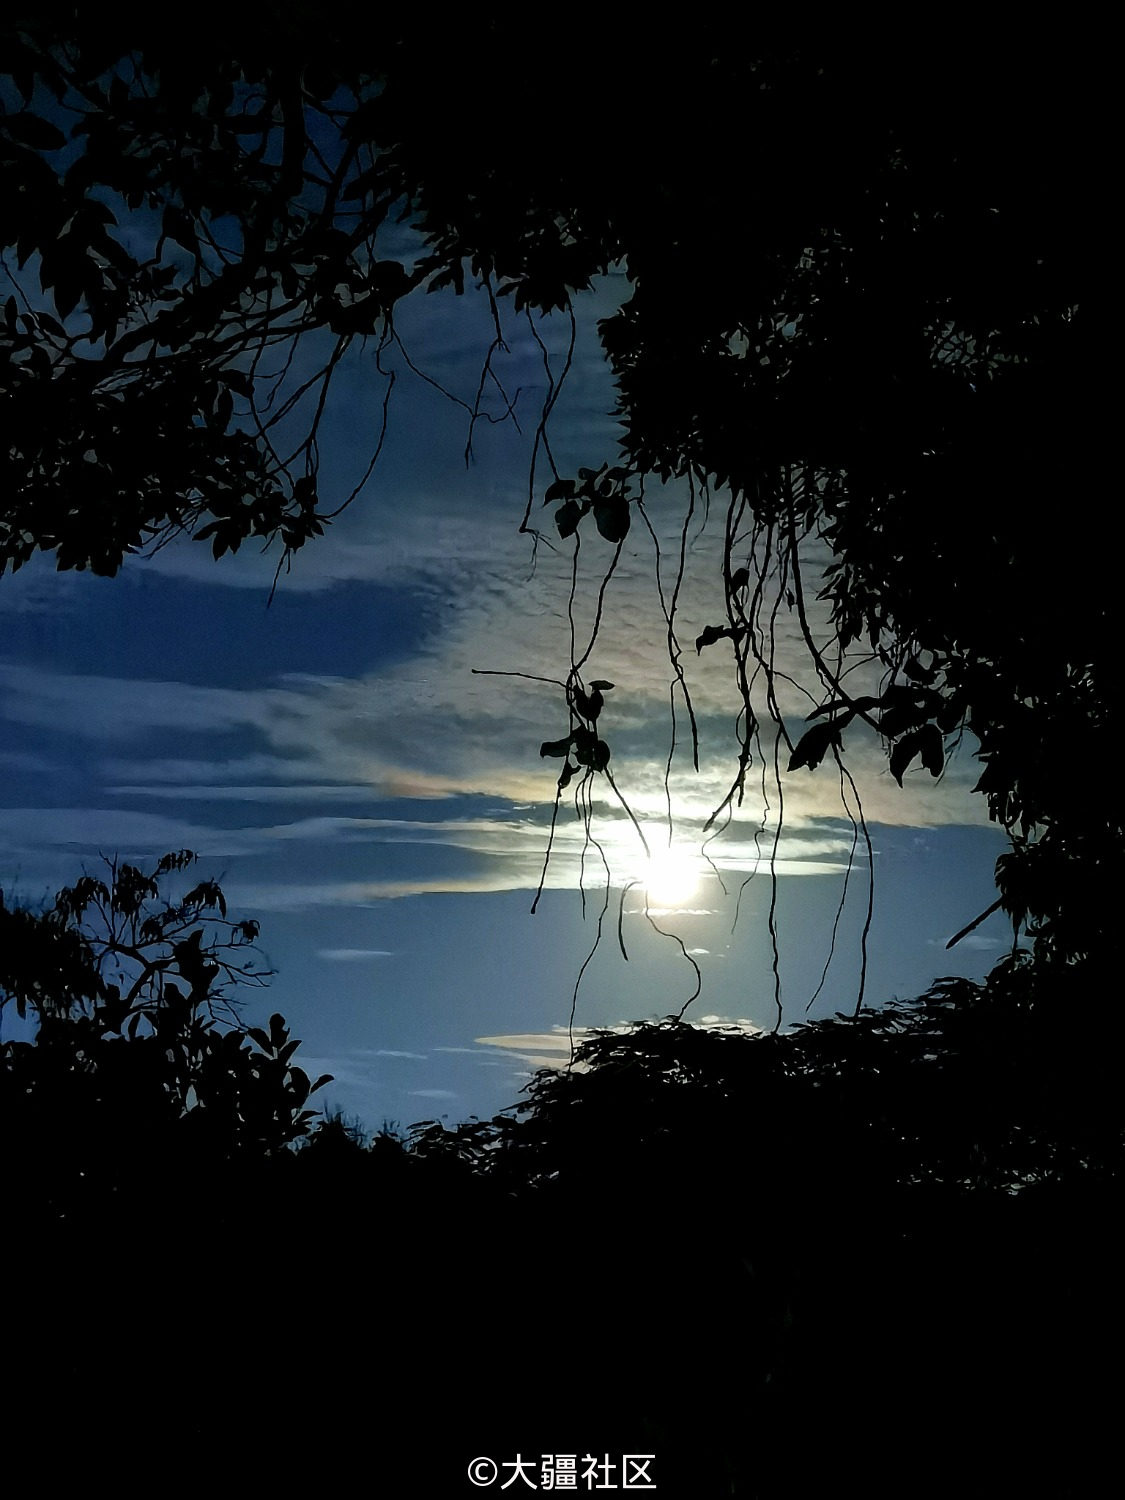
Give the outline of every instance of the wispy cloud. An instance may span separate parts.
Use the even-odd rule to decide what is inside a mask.
[[[150,853],[190,846],[212,859],[238,859],[237,880],[273,909],[373,903],[440,892],[459,893],[599,886],[604,856],[618,886],[645,873],[640,841],[605,778],[595,778],[580,808],[569,791],[560,803],[546,877],[543,868],[560,761],[538,755],[541,742],[566,735],[571,721],[562,686],[515,676],[475,675],[475,668],[565,678],[567,662],[590,644],[601,584],[613,552],[596,537],[583,547],[573,601],[569,549],[532,551],[513,532],[514,489],[500,496],[421,495],[418,506],[385,507],[347,541],[367,573],[417,590],[422,641],[404,661],[361,677],[290,674],[240,690],[0,664],[5,715],[11,722],[95,746],[89,772],[104,779],[82,809],[22,809],[0,816],[0,830],[16,851],[105,848]],[[638,523],[623,550],[583,674],[614,681],[599,726],[611,748],[613,779],[640,823],[655,827],[672,804],[679,835],[699,853],[707,820],[731,793],[740,748],[731,732],[740,704],[728,641],[695,653],[695,635],[725,617],[719,563],[721,527],[694,536],[676,625],[701,740],[701,774],[691,771],[688,725],[681,701],[676,729],[680,752],[668,772],[670,664],[652,540]],[[739,879],[770,861],[781,877],[837,874],[851,858],[856,801],[831,764],[786,775],[775,785],[772,746],[767,734],[730,802],[737,814],[707,842],[707,854],[721,872]],[[985,805],[967,792],[978,772],[967,756],[952,761],[941,781],[911,771],[905,792],[889,776],[885,749],[871,730],[853,727],[846,736],[847,757],[868,822],[920,826],[987,822]],[[776,615],[778,665],[793,667],[805,655],[798,622],[783,602]],[[677,495],[670,489],[653,494],[649,508],[664,548],[676,542]],[[799,736],[812,703],[778,677],[778,695],[792,738]],[[389,801],[412,803],[416,817],[284,816],[320,808],[377,811]],[[317,880],[306,857],[281,880],[267,862],[297,844],[326,871]],[[487,797],[494,814],[475,820],[444,815],[452,800]],[[191,818],[164,817],[149,810],[155,801],[191,804]],[[348,857],[347,876],[326,877],[340,852]],[[786,828],[775,846],[775,820],[783,796]],[[356,862],[366,846],[371,878],[359,878]],[[181,741],[198,747],[199,758],[180,752]],[[233,805],[242,827],[224,827]]]
[[[615,1026],[595,1028],[558,1026],[546,1032],[516,1033],[477,1037],[477,1045],[497,1048],[534,1068],[563,1069],[570,1066],[574,1051],[586,1040],[607,1032],[629,1033],[633,1028],[627,1022]],[[762,1034],[763,1028],[746,1018],[734,1018],[711,1014],[696,1018],[688,1024],[698,1028],[750,1035]]]
[[[966,950],[983,952],[1011,948],[1011,934],[1010,919],[1007,937],[989,936],[979,933],[971,933],[961,938],[956,946]],[[935,938],[928,940],[928,945],[946,949],[948,940]]]
[[[317,957],[330,962],[359,962],[382,957],[393,956],[393,950],[345,948],[338,949],[320,949],[315,951]]]
[[[267,784],[274,780],[309,798],[339,800],[351,786],[375,796],[434,801],[469,792],[543,806],[552,803],[559,763],[538,757],[540,743],[564,735],[570,722],[561,686],[519,678],[473,675],[477,667],[563,678],[569,654],[569,561],[542,549],[530,579],[526,547],[519,540],[478,549],[492,559],[451,578],[443,551],[445,599],[422,646],[397,666],[359,678],[292,675],[254,689],[228,689],[59,674],[12,666],[0,668],[10,718],[106,743],[122,743],[144,730],[253,735],[258,747],[224,759],[131,760],[118,754],[104,766],[118,796],[155,795],[269,802],[285,794]],[[654,586],[652,548],[639,530],[615,573],[596,645],[584,671],[615,681],[600,724],[612,750],[615,778],[639,818],[659,817],[665,803],[671,669],[658,644],[668,631]],[[680,756],[673,764],[669,789],[679,819],[700,828],[729,790],[738,760],[731,729],[739,704],[727,642],[694,654],[689,643],[683,659],[700,730],[702,774],[692,773],[686,721],[680,711]],[[910,772],[905,793],[889,777],[885,751],[871,730],[852,727],[845,743],[867,815],[872,821],[921,824],[982,822],[986,809],[967,793],[978,771],[966,758],[953,762],[941,782]],[[694,572],[680,600],[683,641],[722,614],[715,544],[704,538],[693,552]],[[842,813],[841,791],[833,765],[784,778],[786,814],[793,823]],[[609,560],[594,547],[594,571],[581,582],[574,606],[576,643],[581,647],[591,631],[599,571]],[[783,609],[778,617],[778,661],[793,671],[805,653],[796,621]],[[765,785],[754,762],[742,793],[749,804],[778,803],[767,736]],[[811,702],[779,680],[778,691],[792,736],[799,736]]]
[[[187,784],[181,786],[147,782],[143,784],[110,785],[106,790],[112,796],[177,800],[193,800],[206,802],[285,803],[332,801],[353,803],[362,798],[371,798],[371,785],[311,784],[297,783],[262,786]]]
[[[206,847],[216,856],[248,851],[253,845],[237,832],[226,833],[207,826],[129,809],[104,809],[84,807],[26,808],[0,808],[0,840],[10,853],[33,853],[47,848],[110,853],[116,852],[133,857],[160,855],[169,850]]]

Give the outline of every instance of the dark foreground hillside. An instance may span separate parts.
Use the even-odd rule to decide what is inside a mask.
[[[543,1455],[649,1455],[657,1495],[1095,1495],[1111,1477],[1120,1384],[1119,1102],[1112,1086],[1117,1050],[1055,1020],[1078,974],[1046,979],[1029,965],[998,971],[983,989],[959,982],[915,1005],[757,1040],[670,1025],[603,1037],[586,1048],[587,1071],[539,1078],[520,1117],[363,1143],[337,1121],[319,1127],[299,1150],[237,1151],[182,1119],[123,1122],[108,1091],[87,1096],[88,1116],[27,1129],[37,1088],[5,1091],[6,1195],[11,1212],[4,1303],[8,1458],[57,1483],[100,1477],[125,1489],[206,1485],[219,1475],[237,1485],[361,1485],[376,1495],[467,1496],[469,1460],[524,1461],[537,1484]],[[510,1466],[495,1481],[520,1494],[529,1484]]]

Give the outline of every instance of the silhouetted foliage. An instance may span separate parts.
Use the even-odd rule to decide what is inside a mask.
[[[537,1378],[587,1393],[626,1428],[648,1432],[676,1494],[813,1495],[845,1481],[872,1495],[947,1494],[950,1487],[1076,1497],[1086,1492],[1108,1456],[1118,1382],[1095,1357],[1102,1336],[1122,1331],[1122,1301],[1115,1273],[1122,1128],[1114,1073],[1123,1031],[1116,1019],[1099,1038],[1065,1023],[1097,976],[1083,964],[1069,970],[1074,992],[1059,989],[1059,978],[1020,954],[998,967],[985,984],[946,979],[917,1001],[768,1036],[668,1022],[597,1034],[582,1043],[572,1070],[537,1074],[526,1103],[491,1122],[416,1127],[412,1155],[466,1165],[522,1208],[526,1239],[538,1239],[537,1275],[564,1281],[581,1354],[562,1337],[536,1361]]]
[[[329,1079],[310,1080],[291,1059],[298,1045],[277,1014],[266,1029],[239,1023],[230,984],[261,984],[269,974],[255,959],[256,921],[229,921],[222,891],[214,881],[202,881],[172,901],[161,896],[161,882],[185,871],[196,857],[185,851],[167,855],[149,872],[116,860],[107,862],[104,877],[87,875],[58,893],[51,908],[39,914],[0,905],[0,1009],[8,1005],[36,1025],[33,1039],[0,1043],[4,1138],[13,1144],[8,1153],[9,1191],[23,1192],[22,1214],[80,1221],[86,1204],[96,1216],[113,1195],[152,1194],[178,1160],[211,1163],[272,1154],[304,1135],[315,1112],[305,1108],[310,1093]]]
[[[171,1443],[189,1441],[203,1462],[223,1460],[228,1439],[202,1395],[236,1361],[240,1422],[266,1425],[291,1393],[302,1360],[301,1420],[283,1449],[253,1455],[258,1478],[310,1475],[333,1453],[368,1452],[373,1432],[386,1447],[380,1472],[405,1496],[459,1483],[472,1453],[559,1452],[572,1440],[594,1449],[657,1453],[659,1488],[683,1496],[812,1494],[847,1476],[873,1495],[945,1494],[969,1465],[976,1492],[1006,1485],[1024,1494],[1084,1495],[1102,1460],[1118,1388],[1093,1355],[1123,1330],[1115,1273],[1122,1128],[1116,1078],[1121,1019],[1075,1027],[1088,990],[1111,981],[1087,960],[1059,969],[1014,953],[983,984],[945,979],[919,1000],[775,1035],[663,1022],[589,1036],[569,1070],[538,1073],[524,1103],[492,1120],[383,1129],[371,1140],[337,1114],[311,1127],[306,1079],[280,1016],[264,1030],[219,1020],[220,978],[245,972],[254,926],[223,917],[219,888],[205,880],[170,902],[159,891],[192,860],[185,852],[146,872],[122,863],[74,883],[39,917],[0,907],[1,994],[40,1023],[36,1040],[2,1044],[5,1207],[20,1228],[21,1261],[53,1295],[8,1308],[5,1327],[22,1442],[44,1442],[54,1417],[33,1398],[51,1376],[84,1390],[109,1368],[149,1386],[129,1399],[139,1427],[112,1451],[115,1468],[141,1474]],[[105,1411],[97,1402],[69,1417],[75,1456],[98,1444]],[[422,1452],[413,1438],[420,1390],[434,1428]]]
[[[10,1462],[60,1444],[60,1421],[75,1472],[141,1474],[176,1442],[208,1451],[225,1362],[237,1359],[252,1379],[291,1358],[292,1335],[280,1313],[284,1279],[274,1276],[266,1250],[292,1232],[291,1145],[305,1137],[314,1118],[308,1097],[329,1078],[310,1080],[293,1059],[298,1045],[278,1014],[263,1028],[240,1021],[234,985],[262,984],[268,975],[254,946],[259,924],[230,918],[218,883],[185,879],[196,855],[182,850],[145,869],[115,859],[60,891],[49,909],[36,913],[0,904],[0,1011],[9,1006],[34,1034],[0,1042],[0,1132],[4,1153],[3,1210],[10,1234],[4,1260],[4,1389]],[[254,1315],[238,1287],[246,1284],[279,1313]],[[62,1450],[46,1466],[61,1476],[71,1472]],[[122,1419],[131,1430],[128,1442],[117,1431]]]
[[[223,1024],[221,980],[243,977],[256,926],[229,922],[213,883],[162,905],[158,882],[179,866],[82,878],[43,916],[0,908],[0,995],[39,1025],[36,1041],[4,1043],[6,1189],[37,1271],[67,1290],[54,1314],[28,1313],[29,1390],[49,1379],[54,1338],[73,1389],[88,1390],[123,1317],[132,1358],[174,1378],[174,1400],[138,1405],[154,1455],[184,1421],[204,1444],[203,1390],[235,1353],[259,1383],[248,1409],[275,1422],[317,1346],[287,1325],[291,1278],[339,1377],[304,1393],[322,1433],[370,1420],[371,1364],[352,1346],[396,1310],[380,1432],[418,1413],[470,1453],[523,1438],[655,1446],[689,1495],[879,1494],[1090,1494],[1118,1388],[1096,1356],[1120,1336],[1117,894],[1122,814],[1096,782],[1123,740],[1118,660],[1120,518],[1106,444],[1103,106],[1096,58],[1065,37],[932,33],[889,54],[860,33],[754,46],[741,18],[681,21],[645,41],[615,12],[586,27],[479,16],[372,10],[363,30],[301,2],[192,14],[48,4],[1,22],[0,155],[9,185],[0,231],[9,290],[0,331],[0,566],[52,551],[59,566],[115,573],[125,555],[188,531],[220,557],[249,538],[279,539],[285,561],[357,494],[320,494],[317,437],[330,386],[351,346],[368,339],[384,373],[402,297],[475,283],[496,319],[482,391],[508,315],[573,314],[573,294],[622,264],[632,291],[599,331],[617,383],[621,454],[559,475],[540,419],[525,527],[541,497],[560,540],[619,550],[646,507],[645,481],[674,478],[724,505],[723,618],[697,635],[696,650],[730,650],[743,708],[732,805],[760,748],[750,682],[773,671],[770,637],[780,608],[799,621],[816,682],[809,724],[796,738],[771,706],[791,774],[813,774],[865,731],[882,736],[892,776],[942,774],[949,737],[971,731],[984,767],[978,787],[1013,844],[997,868],[1002,905],[1037,941],[979,985],[944,980],[918,1002],[773,1037],[738,1038],[672,1024],[594,1038],[567,1073],[540,1074],[518,1113],[364,1143],[337,1120],[308,1133],[310,1089],[280,1017],[266,1031]],[[573,661],[563,687],[568,729],[540,752],[563,763],[558,789],[610,772],[603,680],[585,682]],[[801,545],[828,543],[832,638],[813,635]],[[311,1251],[308,1234],[327,1225],[358,1259],[375,1311],[339,1280],[340,1248]],[[861,650],[882,675],[877,694],[850,692],[842,652]],[[382,253],[386,229],[401,220],[421,236],[413,265]],[[98,1408],[82,1429],[90,1444],[120,1413]],[[146,1286],[176,1317],[146,1325]],[[423,1464],[396,1493],[436,1493]]]
[[[725,621],[704,630],[696,649],[729,640],[744,710],[731,801],[741,797],[759,731],[750,682],[772,672],[760,582],[768,573],[802,622],[826,717],[789,748],[791,770],[814,767],[865,725],[884,739],[896,780],[915,764],[939,775],[948,736],[968,727],[981,747],[981,790],[1015,846],[998,871],[1003,906],[1036,935],[1042,956],[1080,956],[1113,933],[1114,903],[1105,873],[1123,828],[1081,773],[1112,763],[1120,740],[1115,572],[1122,534],[1104,442],[1108,395],[1101,375],[1105,125],[1095,59],[1076,43],[982,28],[893,44],[827,29],[794,45],[747,40],[740,20],[697,19],[636,35],[630,19],[601,17],[594,63],[582,30],[468,15],[441,24],[400,10],[367,17],[363,36],[300,0],[186,26],[156,10],[46,5],[5,20],[0,147],[10,188],[3,228],[10,293],[0,334],[1,562],[17,567],[37,549],[54,550],[59,565],[113,573],[126,553],[189,530],[220,556],[249,537],[280,538],[286,560],[353,496],[319,492],[317,435],[333,377],[357,339],[403,354],[394,308],[410,294],[476,284],[496,320],[480,391],[504,342],[502,314],[571,313],[573,294],[622,263],[633,293],[600,330],[617,385],[622,457],[546,486],[561,538],[591,523],[607,546],[621,546],[652,475],[726,495]],[[816,641],[807,623],[800,546],[826,540],[834,639]],[[572,662],[566,689],[581,778],[608,773],[609,747],[580,717],[581,665]],[[854,699],[834,653],[864,645],[885,675],[878,698]],[[403,221],[419,233],[414,264],[384,256],[382,235]],[[592,68],[599,80],[578,109],[555,107]],[[552,463],[545,429],[557,384],[552,376],[535,451]],[[504,419],[476,398],[467,422]],[[1065,574],[1054,563],[1061,535],[1071,537]]]

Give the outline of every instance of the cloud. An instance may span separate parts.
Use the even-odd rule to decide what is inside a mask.
[[[356,962],[386,956],[394,956],[392,950],[378,950],[344,948],[340,949],[320,949],[315,951],[317,957],[330,962]]]
[[[478,1045],[498,1048],[537,1069],[565,1069],[570,1066],[573,1053],[584,1041],[609,1032],[627,1035],[635,1029],[629,1022],[613,1026],[593,1028],[556,1026],[551,1031],[483,1036],[475,1039]],[[745,1018],[733,1018],[710,1013],[687,1023],[697,1028],[749,1035],[764,1034],[764,1028]],[[577,1062],[576,1067],[586,1066]]]
[[[0,751],[0,766],[16,771],[23,771],[43,775],[57,774],[59,769],[58,763],[38,754],[14,751]]]
[[[228,689],[196,686],[174,681],[144,681],[54,672],[0,663],[0,683],[6,692],[4,717],[18,723],[65,731],[83,738],[98,740],[127,740],[142,730],[159,729],[221,732],[261,722],[269,715],[270,691],[248,694]],[[284,692],[277,702],[289,708]]]
[[[299,783],[266,786],[188,785],[183,786],[155,784],[114,785],[107,787],[108,794],[115,796],[177,800],[195,800],[209,802],[234,801],[251,803],[317,801],[354,802],[361,798],[370,798],[373,792],[370,785],[303,784]]]
[[[49,674],[11,667],[0,669],[9,693],[8,717],[106,741],[123,740],[145,729],[254,734],[260,747],[246,755],[194,766],[184,757],[161,764],[117,758],[107,766],[123,796],[163,787],[163,795],[269,800],[281,795],[263,783],[262,771],[310,797],[340,798],[344,787],[366,788],[375,796],[429,800],[480,792],[541,806],[552,802],[559,763],[539,758],[539,744],[566,731],[570,722],[561,686],[514,676],[473,675],[478,667],[562,678],[569,658],[569,560],[541,549],[531,578],[526,539],[492,540],[478,552],[482,521],[465,521],[478,546],[444,543],[473,565],[451,573],[442,555],[444,602],[423,645],[402,663],[359,679],[294,675],[259,689],[239,690]],[[613,578],[596,646],[584,670],[616,682],[601,718],[616,780],[640,818],[658,817],[666,801],[664,780],[671,723],[667,696],[674,674],[658,642],[668,633],[654,581],[652,547],[639,528]],[[689,645],[683,658],[700,732],[702,774],[690,771],[687,720],[679,708],[680,758],[672,765],[670,790],[679,819],[701,826],[729,792],[738,761],[732,730],[739,705],[727,642],[694,655]],[[983,803],[967,795],[978,768],[956,761],[939,784],[923,773],[908,773],[909,792],[900,791],[888,773],[885,752],[871,730],[850,730],[845,745],[870,819],[905,824],[985,821]],[[719,612],[717,543],[703,538],[692,554],[693,573],[679,600],[685,641]],[[841,793],[833,766],[784,777],[785,809],[791,822],[841,814]],[[594,544],[581,555],[595,563],[581,581],[573,612],[579,649],[589,639],[600,574],[611,554]],[[804,652],[797,623],[784,609],[778,617],[778,658],[793,671]],[[756,755],[743,793],[751,803],[777,802],[768,735],[764,738],[767,773],[762,787]],[[811,703],[779,679],[779,701],[797,738]],[[240,793],[222,788],[251,782]],[[856,674],[855,691],[869,686]]]
[[[295,1062],[312,1078],[325,1073],[331,1075],[332,1083],[339,1087],[353,1087],[369,1092],[378,1087],[385,1086],[388,1070],[379,1065],[386,1062],[409,1061],[427,1062],[427,1056],[411,1050],[350,1048],[334,1056],[308,1056],[299,1051],[295,1056]],[[319,1093],[313,1099],[318,1102],[321,1097]]]
[[[222,759],[106,759],[114,795],[257,801],[284,798],[284,786],[309,799],[341,800],[351,788],[374,797],[437,801],[468,792],[544,807],[553,802],[559,762],[539,758],[539,744],[566,732],[570,721],[561,687],[516,676],[473,675],[481,667],[562,677],[569,654],[567,559],[541,551],[534,578],[527,578],[528,555],[522,543],[502,550],[489,568],[459,572],[430,637],[407,661],[358,679],[294,675],[261,688],[236,690],[0,667],[10,719],[112,744],[155,731],[221,735],[237,731],[257,739],[257,748]],[[670,793],[679,821],[699,829],[732,789],[738,746],[731,733],[739,705],[725,644],[683,657],[700,732],[701,774],[691,771],[688,727],[680,707],[679,751],[665,792],[672,671],[658,643],[667,631],[652,575],[653,561],[638,542],[614,575],[596,648],[584,670],[615,682],[600,724],[612,749],[614,778],[640,819],[660,818]],[[869,820],[912,825],[985,822],[987,809],[967,792],[979,769],[963,757],[952,762],[940,783],[914,770],[901,791],[888,773],[885,751],[871,731],[861,726],[846,735],[846,750]],[[828,764],[782,779],[789,825],[844,812],[836,769]],[[778,799],[768,735],[764,736],[765,778],[755,752],[743,792],[743,815]],[[699,579],[681,601],[686,636],[714,616],[717,605]],[[575,635],[579,645],[589,636],[596,573],[577,598]],[[798,737],[810,702],[779,682],[780,701]],[[802,651],[797,625],[786,616],[778,651],[792,670]],[[593,785],[596,800],[616,811],[614,796],[599,778]]]
[[[1006,938],[988,936],[978,933],[971,933],[959,939],[957,947],[975,951],[988,951],[1011,947],[1010,925],[1009,934]],[[930,946],[936,946],[945,949],[949,945],[945,939],[936,938],[927,940]]]
[[[308,1055],[298,1050],[293,1059],[311,1079],[324,1074],[330,1074],[332,1083],[338,1087],[355,1087],[369,1092],[375,1080],[373,1065],[360,1056],[350,1053],[333,1056]],[[323,1106],[325,1095],[319,1091],[313,1098],[314,1104],[319,1107]]]
[[[0,592],[0,612],[23,615],[27,614],[56,616],[77,598],[81,589],[88,585],[89,578],[76,572],[48,570],[34,564],[14,572],[9,572],[4,578],[4,585]]]
[[[694,652],[696,634],[725,618],[721,584],[721,525],[692,533],[676,620],[700,741],[700,773],[691,770],[690,725],[676,688],[678,754],[669,771],[671,664],[653,540],[638,520],[606,589],[597,640],[591,638],[613,549],[594,534],[582,545],[573,600],[569,543],[556,551],[513,534],[520,507],[514,482],[484,494],[474,478],[462,490],[419,493],[418,504],[377,507],[343,537],[364,575],[418,590],[422,641],[405,660],[358,678],[297,674],[239,690],[0,665],[8,719],[96,745],[93,772],[108,779],[103,798],[122,808],[22,810],[0,825],[21,849],[106,847],[151,853],[191,846],[209,858],[260,859],[299,844],[328,868],[338,850],[349,850],[348,879],[316,881],[307,866],[284,889],[262,865],[239,867],[237,881],[260,892],[262,908],[372,903],[438,892],[535,891],[541,880],[560,761],[538,754],[543,741],[566,736],[571,720],[561,682],[573,653],[586,678],[613,681],[599,725],[612,751],[613,780],[638,822],[655,826],[671,804],[681,840],[699,852],[708,818],[726,801],[736,814],[707,841],[707,854],[721,872],[739,880],[770,856],[779,876],[838,874],[850,859],[856,801],[832,764],[784,775],[775,783],[770,733],[754,745],[744,784],[739,784],[737,673],[729,641]],[[868,822],[917,826],[987,822],[987,808],[968,791],[979,770],[965,755],[952,760],[940,781],[912,770],[902,791],[889,775],[885,749],[871,730],[853,726],[845,736],[846,754]],[[573,786],[559,804],[545,886],[597,888],[604,876],[599,844],[618,886],[643,874],[643,850],[608,780],[595,776],[575,803]],[[655,487],[646,504],[658,537],[664,603],[669,600],[682,500],[674,486]],[[256,816],[258,807],[373,808],[389,801],[413,803],[414,818]],[[799,621],[781,600],[775,618],[777,665],[808,677]],[[813,702],[779,676],[775,688],[792,739],[798,738]],[[156,800],[214,807],[214,817],[177,820],[137,809]],[[454,798],[488,797],[493,816],[469,820],[442,815]],[[356,877],[357,850],[371,846],[372,879]],[[219,827],[228,804],[239,806],[240,828]],[[856,692],[873,687],[859,667],[848,680]],[[785,830],[774,848],[775,819],[783,804]],[[406,846],[430,848],[426,857],[406,858]],[[199,758],[181,752],[183,742],[199,746]],[[824,634],[823,606],[812,625]]]
[[[145,795],[194,795],[190,788],[199,784],[210,797],[220,788],[233,796],[241,783],[267,780],[277,783],[276,787],[263,787],[267,791],[291,791],[295,797],[334,789],[324,782],[322,765],[307,758],[260,753],[248,753],[219,759],[176,757],[125,758],[103,757],[98,762],[99,773],[110,782],[136,777],[140,778]],[[109,787],[114,791],[134,790],[130,788]]]
[[[593,1034],[589,1029],[575,1027],[571,1033],[561,1027],[549,1032],[483,1036],[475,1039],[479,1046],[495,1047],[534,1068],[557,1069],[569,1067],[574,1051],[586,1037]]]
[[[575,1028],[572,1032],[560,1027],[548,1032],[527,1033],[480,1037],[475,1039],[479,1046],[503,1047],[508,1050],[525,1051],[532,1049],[541,1052],[570,1055],[572,1047],[595,1033],[587,1028]]]
[[[158,856],[170,850],[207,847],[214,856],[248,851],[253,845],[236,831],[228,834],[197,824],[132,810],[71,807],[63,808],[0,808],[0,837],[9,853],[35,853],[47,848],[114,852],[126,857]]]

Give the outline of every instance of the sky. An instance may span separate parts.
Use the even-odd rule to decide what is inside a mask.
[[[537,1066],[566,1064],[572,1033],[680,1012],[701,1024],[788,1025],[855,1007],[869,866],[832,763],[783,776],[784,814],[772,878],[759,856],[775,845],[776,788],[764,830],[756,767],[737,815],[703,850],[703,825],[729,789],[736,765],[738,697],[727,643],[695,653],[695,636],[724,617],[721,581],[722,497],[690,523],[677,627],[700,734],[700,772],[693,771],[682,703],[668,784],[671,676],[657,574],[669,594],[688,496],[673,485],[648,491],[652,535],[635,520],[613,577],[584,677],[612,682],[600,722],[615,783],[653,850],[672,845],[667,888],[652,878],[633,822],[601,777],[589,826],[564,796],[544,874],[559,765],[538,750],[570,728],[560,680],[588,642],[612,547],[591,529],[578,554],[554,532],[541,500],[550,475],[541,464],[531,515],[543,538],[521,534],[535,428],[548,385],[542,350],[527,321],[508,313],[507,350],[495,363],[519,422],[477,423],[466,465],[467,414],[405,363],[471,404],[492,330],[482,297],[440,294],[406,300],[383,368],[398,368],[385,446],[368,487],[272,586],[278,555],[249,547],[216,563],[207,544],[181,539],[108,579],[55,571],[49,556],[0,581],[0,879],[8,901],[38,907],[106,855],[150,866],[166,851],[190,848],[200,856],[193,878],[219,879],[232,916],[260,921],[260,964],[274,971],[268,988],[243,993],[247,1021],[281,1011],[302,1043],[297,1062],[335,1078],[314,1100],[372,1128],[489,1115],[514,1103]],[[993,863],[1006,844],[970,790],[980,771],[963,745],[938,783],[917,768],[897,787],[875,735],[860,730],[845,742],[872,838],[875,892],[865,995],[869,1004],[918,994],[939,974],[984,975],[1012,938],[999,914],[946,953],[946,941],[994,900]],[[576,302],[578,342],[548,430],[560,472],[616,459],[613,393],[595,326],[627,291],[623,276],[612,276]],[[331,508],[362,475],[378,433],[385,385],[370,350],[354,347],[342,367],[322,432],[321,498]],[[808,679],[791,614],[777,613],[777,662]],[[571,332],[558,315],[535,323],[557,379]],[[780,705],[796,733],[812,702],[784,686]],[[778,936],[779,1015],[769,925],[771,904]]]

